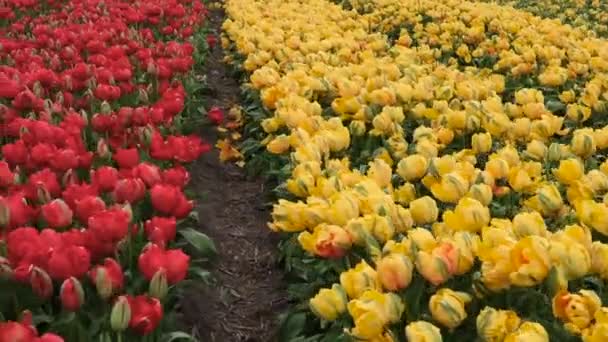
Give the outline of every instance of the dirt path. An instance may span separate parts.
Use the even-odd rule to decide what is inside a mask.
[[[193,293],[183,304],[186,323],[193,326],[201,342],[230,342],[234,341],[261,342],[274,341],[277,314],[281,312],[286,302],[280,270],[276,268],[274,254],[277,242],[266,226],[269,214],[262,204],[263,180],[248,180],[242,170],[232,164],[220,164],[216,150],[204,156],[191,167],[192,187],[202,197],[198,209],[201,225],[200,229],[215,241],[219,254],[212,271],[218,283],[204,293]],[[229,76],[227,69],[222,62],[223,53],[219,42],[206,63],[206,78],[211,93],[206,101],[207,108],[218,105],[226,112],[234,103],[238,103],[240,90],[238,82]],[[210,20],[215,31],[219,33],[224,15],[223,10],[212,10]],[[207,128],[201,135],[210,142],[215,142],[216,134],[213,128]]]

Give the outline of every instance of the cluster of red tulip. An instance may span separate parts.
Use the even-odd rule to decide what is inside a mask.
[[[0,341],[61,341],[51,322],[42,329],[51,331],[38,337],[39,328],[32,324],[31,313],[41,312],[49,316],[85,310],[86,304],[108,308],[99,329],[85,327],[93,334],[103,334],[103,327],[144,335],[155,331],[163,316],[163,299],[169,288],[186,278],[190,264],[190,256],[174,245],[179,224],[193,210],[193,202],[183,193],[190,177],[183,164],[192,162],[210,148],[199,137],[180,135],[173,122],[183,114],[187,94],[183,81],[191,75],[195,52],[193,36],[200,34],[207,11],[201,2],[186,0],[137,0],[130,2],[115,0],[17,0],[0,3],[0,138],[2,142],[0,165],[0,282],[19,288],[27,287],[37,299],[38,307],[23,307],[13,293],[0,293],[0,300],[7,296],[10,308],[0,307],[0,318],[10,320],[0,324]],[[136,286],[143,281],[148,287]]]

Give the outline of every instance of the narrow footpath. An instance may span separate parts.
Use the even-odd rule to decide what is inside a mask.
[[[212,272],[216,282],[202,293],[196,292],[182,303],[186,324],[193,326],[200,342],[264,342],[275,341],[278,314],[286,307],[286,297],[281,270],[277,268],[274,253],[277,247],[277,239],[266,226],[269,216],[268,210],[264,208],[262,196],[264,184],[262,179],[248,179],[243,170],[232,164],[220,163],[216,149],[204,155],[191,167],[192,187],[201,197],[198,208],[201,225],[200,230],[210,236],[216,244],[219,254],[213,265]],[[239,103],[240,84],[230,76],[228,68],[222,62],[224,55],[219,40],[224,14],[223,9],[212,9],[210,15],[210,25],[218,35],[218,43],[206,62],[206,82],[210,89],[205,101],[207,109],[217,105],[226,113],[235,104]],[[217,139],[215,128],[209,126],[200,135],[214,145]]]

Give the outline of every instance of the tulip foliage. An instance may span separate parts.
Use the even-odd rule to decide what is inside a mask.
[[[176,300],[183,292],[186,280],[204,277],[206,273],[201,267],[215,249],[207,236],[187,227],[196,222],[193,199],[188,196],[186,189],[190,176],[185,167],[211,147],[185,129],[200,122],[198,84],[193,71],[202,61],[208,45],[204,26],[207,10],[201,2],[169,0],[157,1],[48,1],[4,1],[0,6],[0,137],[2,141],[0,167],[0,341],[139,341],[156,341],[187,337],[185,333],[173,332]]]
[[[283,319],[283,340],[340,341],[358,340],[373,341],[601,341],[608,338],[607,308],[608,304],[608,164],[604,155],[608,145],[608,41],[601,38],[600,26],[574,27],[511,7],[480,1],[440,0],[287,1],[281,0],[227,1],[228,20],[224,24],[223,47],[232,53],[225,59],[246,79],[246,139],[240,147],[251,170],[268,169],[267,175],[279,184],[269,227],[284,236],[279,249],[291,283],[289,290],[296,307]]]

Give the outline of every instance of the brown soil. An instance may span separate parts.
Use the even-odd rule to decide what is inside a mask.
[[[200,229],[214,240],[219,254],[214,262],[212,271],[216,284],[191,293],[182,303],[185,323],[194,327],[194,333],[201,342],[264,342],[276,340],[277,314],[284,310],[287,301],[281,274],[275,263],[276,239],[266,225],[269,215],[263,204],[264,183],[261,179],[248,179],[243,171],[234,165],[219,163],[217,150],[204,155],[191,167],[192,181],[191,186],[201,197],[197,208],[201,222]],[[216,106],[223,108],[226,114],[231,105],[239,102],[240,87],[237,80],[232,78],[222,60],[224,55],[218,40],[218,44],[206,62],[206,76],[210,94],[206,100],[207,109]],[[219,34],[224,17],[223,10],[212,10],[210,14],[210,26]],[[215,127],[204,128],[201,134],[209,143],[215,143],[217,137]]]

